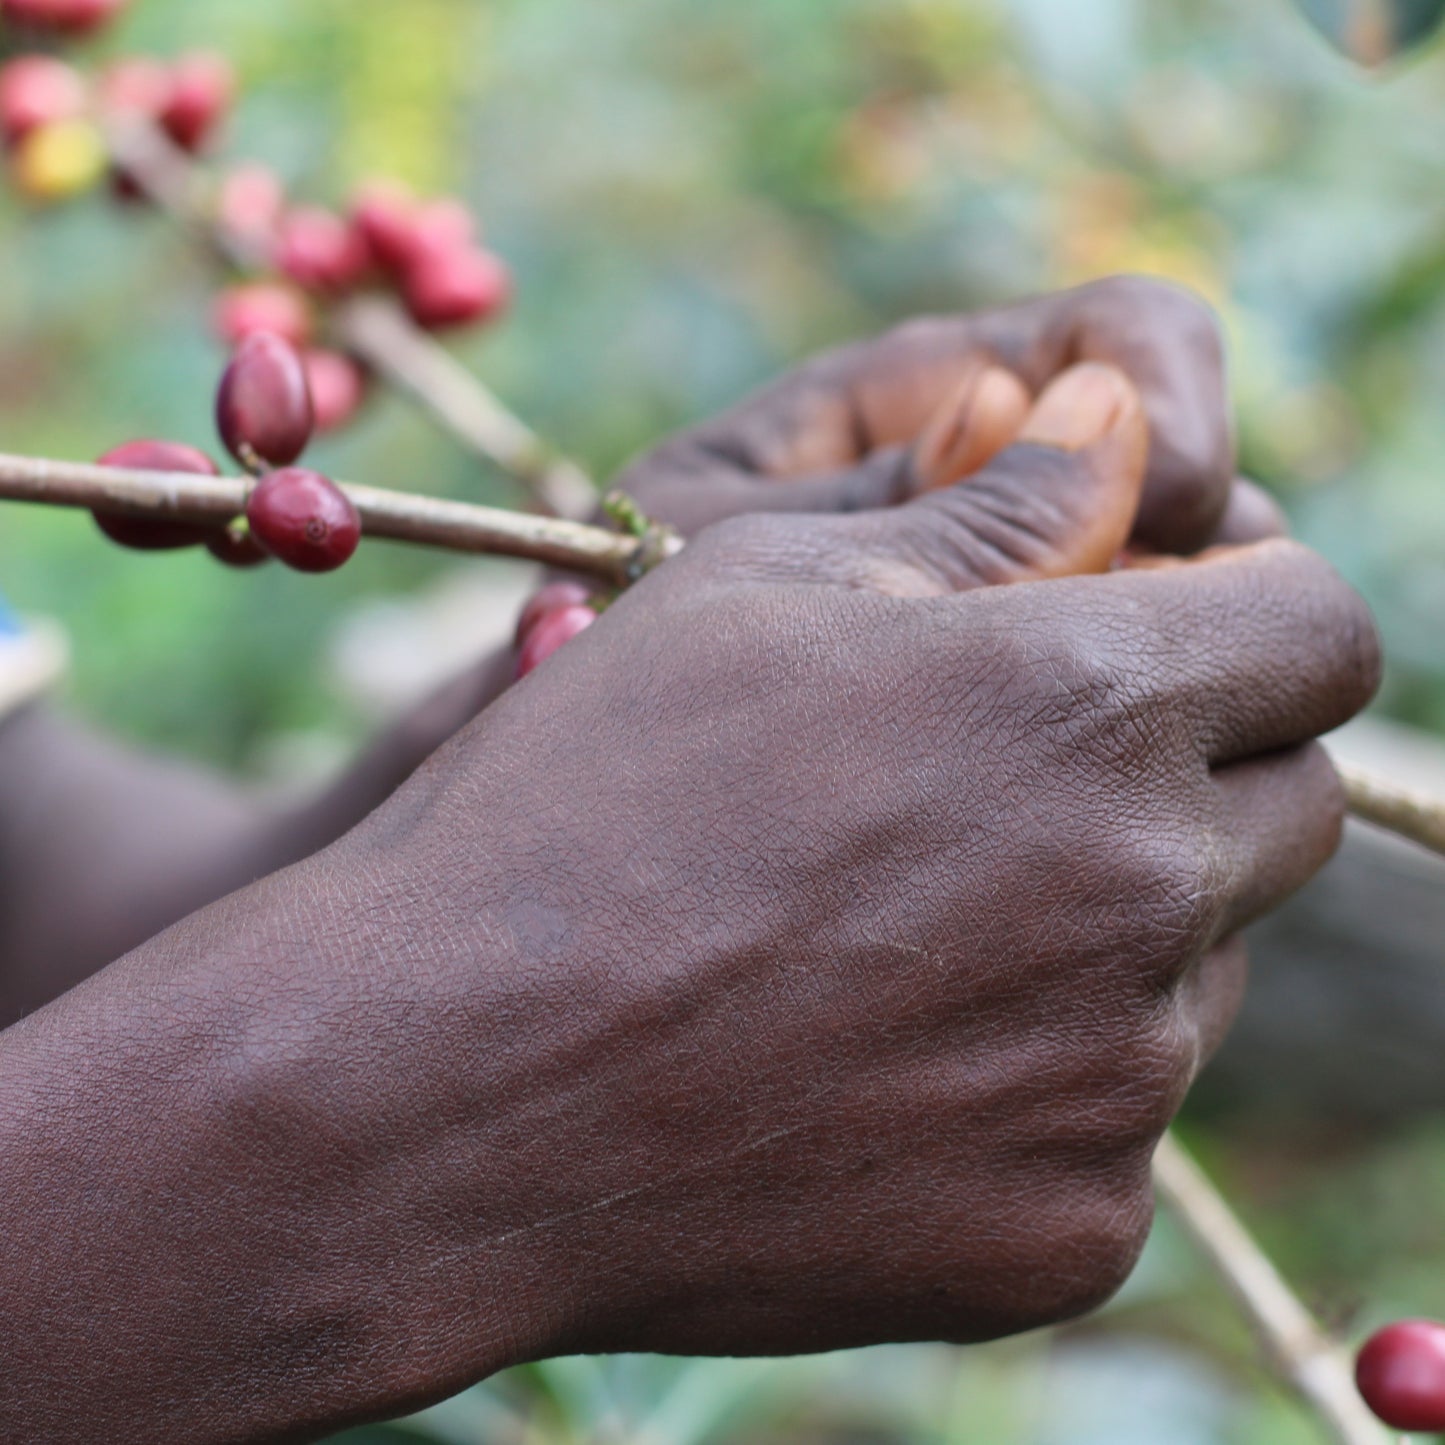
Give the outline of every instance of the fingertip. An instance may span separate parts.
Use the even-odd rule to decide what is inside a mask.
[[[1053,381],[1034,404],[1019,434],[1020,441],[1071,452],[1085,451],[1119,434],[1134,442],[1142,435],[1147,447],[1147,429],[1142,400],[1135,386],[1121,370],[1105,363],[1087,362],[1070,368]]]

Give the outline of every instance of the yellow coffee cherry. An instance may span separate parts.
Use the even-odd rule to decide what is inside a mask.
[[[92,188],[105,176],[108,166],[108,156],[103,137],[97,127],[85,120],[69,120],[43,125],[26,136],[17,147],[12,158],[12,177],[17,188],[28,199],[40,203],[52,203],[66,200]]]

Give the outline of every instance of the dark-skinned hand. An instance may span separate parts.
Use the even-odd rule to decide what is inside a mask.
[[[1368,613],[1325,563],[1289,542],[1269,542],[1162,567],[1039,581],[1083,526],[1100,555],[1126,532],[1149,448],[1142,406],[1115,371],[1092,367],[1058,382],[1023,423],[1024,438],[968,481],[888,510],[836,516],[750,516],[709,529],[439,753],[371,819],[321,855],[195,916],[0,1038],[0,1439],[295,1440],[430,1401],[509,1363],[570,1351],[791,1352],[906,1339],[978,1340],[1061,1319],[1097,1305],[1129,1272],[1149,1223],[1151,1150],[1236,1008],[1243,970],[1236,932],[1309,878],[1336,846],[1341,793],[1315,737],[1358,711],[1375,687],[1379,658]]]
[[[1171,284],[1138,277],[1118,277],[994,310],[913,320],[878,338],[819,356],[721,416],[666,441],[623,473],[616,483],[650,514],[690,535],[729,516],[761,511],[845,512],[895,505],[933,484],[957,482],[1012,442],[1035,399],[1057,378],[1082,363],[1099,363],[1124,373],[1141,394],[1150,434],[1150,453],[1133,541],[1148,549],[1184,554],[1221,541],[1257,540],[1281,529],[1278,513],[1261,491],[1235,480],[1234,444],[1219,323],[1204,302]]]

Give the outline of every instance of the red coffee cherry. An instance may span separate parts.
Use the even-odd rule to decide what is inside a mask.
[[[262,332],[248,337],[239,345],[220,383],[216,405],[217,428],[229,452],[249,470],[259,470],[259,463],[285,467],[299,458],[315,433],[315,415],[302,356],[288,341],[278,335]]]
[[[362,186],[354,195],[351,211],[352,224],[378,265],[395,274],[401,274],[410,264],[414,249],[414,218],[419,205],[413,193],[399,183],[376,179]]]
[[[524,678],[574,638],[598,621],[598,613],[590,606],[572,605],[548,613],[534,626],[522,647],[518,659],[516,674],[518,680]]]
[[[215,529],[196,524],[96,512],[95,519],[101,531],[113,541],[128,548],[147,551],[172,550],[206,543]],[[220,475],[215,463],[201,451],[180,443],[152,440],[139,440],[124,444],[109,451],[98,459],[98,465],[143,471],[171,472],[213,476]]]
[[[1361,1394],[1373,1412],[1390,1428],[1405,1431],[1445,1431],[1445,1325],[1425,1320],[1411,1320],[1387,1326],[1368,1340],[1357,1357],[1356,1382]]]
[[[216,202],[216,219],[225,230],[240,237],[255,241],[268,240],[278,231],[285,204],[285,189],[279,177],[267,166],[257,163],[247,163],[234,168],[222,180]]]
[[[309,573],[325,573],[341,567],[355,554],[361,537],[360,517],[348,497],[328,478],[309,470],[292,468],[271,473],[258,483],[250,497],[246,513],[252,534],[268,552],[296,570]]]
[[[586,585],[570,581],[560,581],[546,585],[528,602],[520,615],[515,632],[514,645],[521,648],[541,621],[552,613],[574,606],[587,606],[592,602],[593,593]]]
[[[68,36],[80,36],[92,33],[114,19],[125,6],[128,0],[3,0],[0,10],[6,20]]]
[[[102,72],[99,83],[99,102],[102,109],[112,114],[140,116],[157,120],[171,99],[173,84],[170,68],[151,56],[129,56],[114,62]]]
[[[310,306],[303,295],[290,286],[271,282],[259,282],[227,288],[217,299],[213,312],[213,326],[220,339],[233,347],[250,335],[265,332],[280,336],[296,347],[303,347],[311,338],[314,322]]]
[[[189,152],[196,152],[204,146],[230,110],[235,95],[236,83],[233,68],[223,56],[209,52],[197,52],[181,58],[171,69],[169,97],[159,117],[161,125],[179,147]]]
[[[414,320],[425,329],[442,329],[485,321],[504,309],[511,296],[511,277],[506,265],[491,252],[472,248],[458,250],[444,247],[427,249],[415,259],[405,278],[405,301]]]
[[[170,69],[161,62],[147,55],[122,58],[110,66],[100,75],[98,100],[100,109],[109,115],[158,121],[172,94],[172,81]],[[122,167],[115,167],[112,174],[112,189],[117,199],[129,203],[147,200],[145,189]]]
[[[478,239],[476,219],[466,204],[457,198],[443,198],[420,205],[411,217],[409,264],[415,263],[432,251],[459,251],[474,247]]]
[[[475,250],[479,232],[473,214],[463,202],[452,196],[422,203],[407,189],[389,181],[373,181],[357,192],[352,209],[353,224],[379,266],[402,280],[431,253],[459,253]]]
[[[334,431],[349,422],[366,400],[367,372],[352,358],[342,353],[323,349],[311,349],[304,354],[304,360],[309,390],[312,398],[317,431],[323,433]]]
[[[276,252],[276,265],[294,282],[309,289],[335,293],[347,291],[359,284],[371,266],[370,250],[352,225],[321,207],[301,207],[290,212],[282,221]]]
[[[62,61],[44,55],[28,55],[13,60],[0,67],[0,134],[7,146],[13,146],[39,127],[83,116],[87,107],[87,86],[79,72]]]

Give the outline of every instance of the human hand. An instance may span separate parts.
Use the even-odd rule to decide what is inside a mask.
[[[353,843],[383,919],[391,898],[438,897],[449,1000],[480,990],[441,1027],[439,1057],[470,1061],[444,1071],[445,1117],[483,1120],[442,1168],[448,1198],[485,1179],[493,1193],[466,1222],[477,1240],[525,1240],[534,1279],[572,1281],[570,1297],[540,1286],[522,1356],[579,1349],[762,1354],[919,1338],[980,1339],[1064,1318],[1099,1303],[1128,1273],[1147,1229],[1152,1148],[1234,1013],[1244,976],[1237,931],[1309,878],[1336,846],[1342,801],[1326,756],[1309,741],[1364,705],[1378,674],[1374,633],[1362,605],[1316,556],[1281,542],[1160,569],[980,590],[999,551],[989,523],[1026,494],[1051,519],[1118,473],[1137,423],[1118,411],[1094,439],[1012,449],[974,482],[888,512],[834,518],[750,517],[709,531],[495,709]],[[513,963],[470,985],[465,964],[506,938]],[[526,1019],[526,1047],[493,1028],[473,1036],[477,1019]],[[523,1120],[495,1108],[508,1095],[524,1101]]]
[[[1126,387],[1096,425],[1008,450],[972,481],[893,509],[850,516],[750,516],[710,529],[439,753],[378,813],[326,852],[192,918],[0,1038],[0,1283],[11,1306],[0,1334],[0,1433],[39,1441],[72,1439],[79,1422],[115,1441],[300,1439],[434,1400],[507,1364],[571,1351],[790,1352],[920,1338],[972,1341],[1058,1320],[1097,1305],[1128,1274],[1148,1226],[1152,1147],[1232,1016],[1243,980],[1237,931],[1309,877],[1336,845],[1340,790],[1315,737],[1362,707],[1376,683],[1378,651],[1364,607],[1320,559],[1279,541],[1162,567],[993,588],[978,586],[1011,551],[995,525],[1032,500],[1032,546],[1065,532],[1078,501],[1142,460]],[[90,1327],[119,1280],[130,1282],[127,1312]]]
[[[617,481],[646,511],[689,535],[725,517],[756,511],[846,512],[896,504],[930,483],[956,481],[1013,442],[1034,399],[1071,366],[1093,362],[1120,369],[1140,391],[1152,441],[1135,536],[1142,545],[1184,553],[1214,542],[1235,496],[1233,436],[1226,396],[1223,351],[1217,323],[1206,305],[1173,285],[1122,276],[983,313],[911,321],[879,338],[823,355],[720,417],[666,442],[629,468]],[[1262,510],[1256,497],[1245,497],[1229,526],[1232,539]]]

